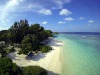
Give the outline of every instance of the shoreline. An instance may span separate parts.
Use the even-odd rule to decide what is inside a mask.
[[[55,56],[57,57],[53,57],[53,61],[51,59],[51,62],[55,64],[53,64],[54,66],[54,67],[50,65],[48,66],[51,66],[51,70],[55,73],[57,73],[53,75],[60,75],[61,73],[62,68],[61,57],[62,52],[61,49],[62,51],[63,42],[55,38],[52,38],[54,43],[57,45],[53,46],[54,48],[54,53],[55,51],[54,56]],[[53,74],[49,74],[47,75],[51,75]],[[49,45],[49,46],[53,47],[50,45]],[[51,42],[50,44],[52,44]]]
[[[60,75],[61,73],[62,66],[61,65],[61,57],[62,51],[61,53],[63,42],[58,40],[59,39],[53,38],[48,38],[49,42],[50,41],[47,45],[51,46],[51,47],[54,49],[47,53],[38,53],[35,57],[34,55],[31,59],[27,60],[25,59],[26,55],[20,54],[22,55],[18,55],[17,52],[18,51],[8,54],[8,58],[9,56],[15,64],[16,63],[18,66],[22,67],[27,66],[32,66],[36,65],[42,67],[48,71],[48,75]]]
[[[64,70],[63,71],[63,66],[64,60],[63,51],[61,51],[60,55],[61,67],[61,74],[59,75],[62,75],[62,73]],[[63,47],[61,47],[61,50],[63,50],[64,45],[64,41],[62,41],[63,43]]]

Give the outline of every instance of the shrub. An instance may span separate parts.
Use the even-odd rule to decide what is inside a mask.
[[[40,50],[44,53],[48,52],[48,48],[44,46],[44,47]]]
[[[47,50],[52,50],[52,47],[48,46],[45,46],[49,49]]]
[[[7,52],[8,53],[14,52],[15,51],[14,47],[10,47],[12,48],[4,48],[3,50]]]
[[[5,57],[7,53],[5,49],[3,48],[5,47],[0,47],[0,51],[1,57]]]
[[[23,70],[23,75],[47,75],[47,71],[43,68],[38,66],[27,66],[29,67],[24,67]]]
[[[13,46],[10,50],[9,48],[9,53],[16,51],[15,50]]]
[[[6,57],[2,57],[1,59],[0,57],[0,75],[17,75],[21,74],[21,70],[20,67],[19,67],[15,64],[14,64],[10,58]]]
[[[44,53],[49,51],[52,50],[52,47],[48,46],[41,46],[41,51]]]

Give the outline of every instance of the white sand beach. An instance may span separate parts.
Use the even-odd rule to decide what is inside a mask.
[[[8,58],[9,56],[13,61],[15,63],[19,66],[23,67],[24,66],[37,65],[42,67],[49,71],[49,73],[48,71],[49,75],[54,75],[61,74],[61,63],[60,58],[61,52],[61,48],[63,44],[63,42],[55,39],[54,38],[50,38],[47,40],[51,41],[46,45],[52,46],[51,47],[54,49],[47,53],[38,53],[32,57],[28,60],[25,59],[26,55],[21,54],[21,55],[16,54],[19,53],[17,51],[12,53],[8,54]]]

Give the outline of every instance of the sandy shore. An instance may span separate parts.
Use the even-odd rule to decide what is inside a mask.
[[[22,66],[37,65],[42,67],[48,70],[49,72],[48,71],[49,75],[56,75],[61,74],[61,61],[60,60],[61,48],[63,44],[64,43],[60,41],[53,38],[51,38],[47,39],[51,41],[47,44],[53,48],[54,49],[47,53],[38,53],[34,56],[30,58],[32,59],[28,60],[25,59],[26,55],[21,54],[20,56],[19,54],[18,56],[17,51],[13,53],[11,53],[7,56],[11,58],[12,58],[13,62],[17,64],[17,65],[22,67]]]

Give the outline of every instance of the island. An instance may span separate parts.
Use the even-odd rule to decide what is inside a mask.
[[[33,24],[29,25],[28,20],[24,19],[26,20],[21,20],[18,22],[14,22],[14,23],[8,30],[4,30],[0,31],[0,64],[0,75],[57,75],[61,74],[61,62],[60,60],[61,48],[63,44],[63,42],[58,40],[55,38],[52,37],[56,34],[56,35],[59,33],[55,32],[54,33],[50,30],[47,30],[39,24]]]

